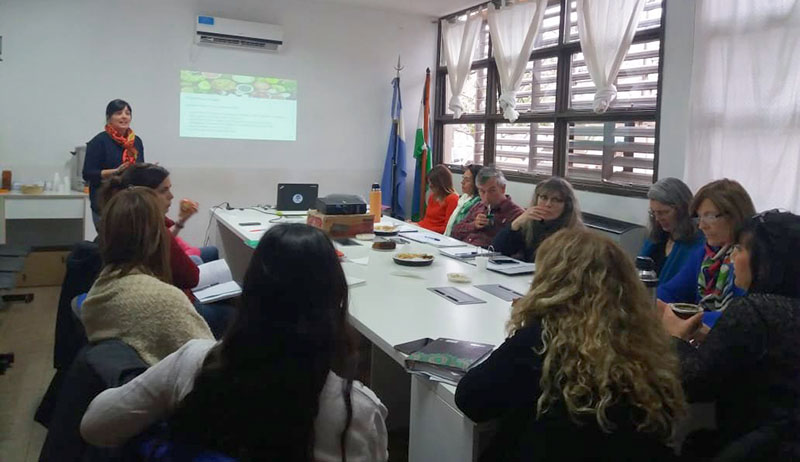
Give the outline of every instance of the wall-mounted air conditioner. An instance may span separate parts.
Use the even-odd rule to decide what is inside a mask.
[[[281,26],[207,16],[197,16],[195,43],[203,45],[212,45],[264,51],[279,51],[283,43],[283,30]]]

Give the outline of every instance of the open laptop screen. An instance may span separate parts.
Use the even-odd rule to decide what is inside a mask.
[[[281,211],[306,211],[313,207],[316,201],[318,194],[318,184],[290,184],[282,183],[278,184],[276,210]]]

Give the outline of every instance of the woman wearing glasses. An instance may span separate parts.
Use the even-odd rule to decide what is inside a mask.
[[[743,291],[734,287],[734,270],[731,259],[735,234],[739,232],[746,221],[756,213],[750,196],[738,182],[727,179],[721,179],[710,183],[702,187],[695,196],[690,207],[690,213],[695,216],[699,228],[705,236],[705,245],[690,256],[677,274],[657,290],[658,299],[668,303],[677,302],[698,303],[707,311],[717,311],[724,310],[734,296],[742,295]]]
[[[717,432],[689,436],[682,451],[700,460],[737,461],[779,461],[800,460],[800,336],[796,335],[800,328],[800,267],[796,260],[800,252],[800,216],[786,212],[770,211],[750,219],[736,241],[733,253],[736,286],[749,292],[746,296],[735,299],[722,315],[699,348],[692,348],[686,341],[677,342],[684,387],[690,401],[716,402]],[[700,315],[686,320],[680,319],[670,310],[663,310],[662,323],[670,334],[683,340],[691,339],[700,324]]]
[[[654,261],[660,284],[664,284],[673,278],[684,265],[689,258],[703,247],[704,241],[703,235],[692,221],[689,212],[689,207],[693,197],[690,188],[680,179],[670,177],[662,179],[651,186],[648,192],[649,206],[650,204],[648,234],[639,256],[648,257]]]
[[[533,262],[539,245],[548,237],[560,230],[566,228],[583,228],[579,205],[573,189],[568,181],[559,177],[551,177],[536,185],[531,205],[508,226],[498,233],[492,244],[495,250],[507,256],[521,259],[528,262]]]

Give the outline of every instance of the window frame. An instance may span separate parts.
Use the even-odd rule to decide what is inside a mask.
[[[555,112],[521,113],[516,123],[545,122],[554,124],[553,164],[553,175],[566,178],[568,137],[569,122],[599,122],[654,121],[656,125],[654,135],[653,182],[657,182],[660,151],[661,111],[666,17],[668,0],[661,0],[662,15],[659,26],[636,32],[632,44],[659,40],[659,54],[656,104],[654,108],[611,108],[603,114],[597,114],[590,110],[580,110],[570,109],[570,77],[572,56],[581,51],[580,41],[567,42],[569,28],[570,0],[559,0],[561,8],[558,40],[557,44],[534,50],[528,60],[557,57],[556,95]],[[489,57],[472,62],[471,70],[485,67],[487,71],[486,109],[484,114],[465,114],[456,119],[445,111],[447,68],[441,64],[442,21],[472,12],[486,6],[485,2],[442,17],[438,20],[435,84],[435,97],[433,109],[433,159],[435,164],[443,164],[444,148],[444,129],[446,125],[471,123],[484,124],[483,165],[494,165],[497,124],[510,123],[499,113],[495,113],[499,85],[496,65],[492,53],[491,35],[489,39]],[[646,197],[649,186],[569,178],[570,183],[579,190],[629,197]],[[509,181],[528,183],[537,183],[551,175],[546,175],[513,171],[503,171]],[[445,164],[453,173],[464,173],[464,166]]]

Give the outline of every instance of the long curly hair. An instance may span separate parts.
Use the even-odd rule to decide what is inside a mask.
[[[542,391],[537,404],[537,416],[542,418],[556,402],[562,402],[572,419],[579,423],[584,416],[592,416],[603,431],[612,432],[617,426],[608,418],[608,412],[615,404],[627,404],[636,409],[632,417],[638,431],[654,433],[667,440],[673,435],[678,419],[686,413],[686,403],[679,377],[679,364],[668,337],[656,316],[652,301],[638,278],[630,257],[617,245],[607,238],[584,229],[563,229],[543,242],[536,255],[537,271],[530,291],[514,305],[507,328],[510,335],[537,319],[541,323],[543,348],[534,352],[544,356],[540,387]]]

